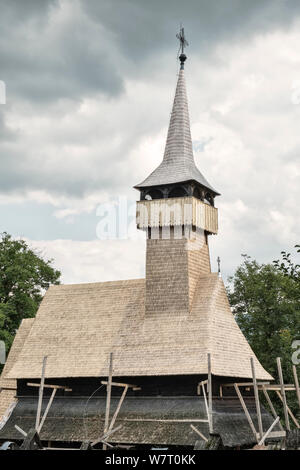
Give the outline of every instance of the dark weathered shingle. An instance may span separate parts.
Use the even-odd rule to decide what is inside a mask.
[[[116,426],[123,426],[109,438],[112,443],[146,444],[183,445],[193,446],[199,437],[190,427],[191,422],[208,438],[208,423],[191,421],[197,419],[207,419],[204,401],[203,397],[194,397],[126,397],[116,421]],[[97,439],[103,433],[106,402],[106,397],[94,397],[87,401],[87,397],[59,397],[54,400],[44,424],[41,434],[42,440],[78,442]],[[224,446],[228,447],[252,445],[256,442],[238,398],[223,399],[214,397],[213,404],[214,433],[220,435]],[[0,439],[20,439],[20,432],[14,427],[17,425],[27,432],[35,425],[37,397],[21,397],[18,402],[9,420],[0,432]],[[254,398],[245,398],[246,404],[255,426],[258,428]],[[264,432],[268,429],[273,420],[272,416],[262,407],[262,418]],[[120,397],[112,397],[111,404],[111,412],[113,415]],[[167,420],[178,420],[178,422],[156,421],[148,421],[152,419]],[[48,400],[43,400],[43,413]],[[183,418],[188,422],[179,422]],[[279,430],[278,426],[274,429]]]

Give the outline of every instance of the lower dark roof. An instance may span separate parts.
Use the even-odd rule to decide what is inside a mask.
[[[191,428],[189,422],[170,423],[142,420],[157,419],[206,419],[205,405],[202,397],[127,397],[123,404],[114,428],[121,424],[122,428],[112,435],[109,441],[113,443],[194,446],[199,437]],[[41,439],[47,441],[81,442],[87,440],[94,440],[101,436],[104,426],[105,408],[106,400],[104,396],[90,399],[84,398],[60,397],[55,399],[43,427],[41,434]],[[213,413],[214,433],[220,435],[224,446],[231,447],[255,444],[255,440],[238,399],[213,399]],[[27,432],[34,426],[37,406],[37,397],[21,397],[6,424],[0,431],[0,440],[20,440],[22,437],[15,427],[17,425]],[[257,429],[256,413],[254,399],[245,399],[250,414]],[[274,419],[262,408],[263,427],[266,431]],[[192,422],[205,436],[209,435],[207,423],[202,423]],[[118,397],[113,397],[111,403],[111,417],[118,404]],[[44,399],[43,406],[44,411],[48,401]]]

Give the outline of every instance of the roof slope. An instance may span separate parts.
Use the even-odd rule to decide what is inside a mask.
[[[206,420],[207,416],[203,397],[130,397],[126,396],[114,427],[122,427],[110,437],[109,442],[118,443],[193,445],[198,438],[191,428],[189,422],[152,422],[146,420],[153,419],[171,419],[175,420],[186,419],[201,419]],[[77,397],[56,397],[50,409],[41,433],[41,440],[65,441],[72,442],[97,439],[104,426],[106,401],[106,397],[93,397],[87,402],[87,398]],[[220,435],[225,446],[232,447],[239,445],[250,445],[256,442],[238,398],[220,399],[213,398],[213,412],[214,432]],[[0,432],[0,439],[19,439],[20,435],[14,425],[19,426],[27,432],[35,425],[37,397],[21,397],[10,418],[7,423]],[[245,402],[254,424],[257,430],[257,416],[254,398],[245,398]],[[261,409],[264,432],[268,429],[274,420],[262,405]],[[207,423],[197,422],[197,427],[208,439],[209,435]],[[117,407],[120,398],[112,396],[111,401],[111,413],[113,414]],[[48,402],[45,398],[42,409],[42,414]],[[276,430],[280,429],[277,424]]]
[[[34,321],[33,317],[28,319],[23,319],[17,332],[12,346],[11,348],[1,375],[0,378],[0,388],[3,387],[16,388],[16,380],[6,378],[7,375],[16,361],[21,350],[24,344],[26,338]],[[0,393],[0,422],[1,418],[7,409],[14,400],[15,394],[15,390],[2,390]]]
[[[180,70],[176,90],[170,121],[163,161],[143,182],[135,186],[135,188],[141,188],[160,185],[178,183],[193,180],[210,189],[216,194],[218,194],[211,186],[195,165],[190,128],[188,105],[184,73],[184,70]]]
[[[166,312],[162,311],[146,316],[144,306],[145,279],[77,285],[52,286],[45,295],[33,325],[17,361],[6,376],[12,378],[40,378],[43,356],[48,355],[46,377],[93,377],[106,376],[108,372],[108,359],[110,351],[114,353],[114,375],[119,376],[200,374],[207,374],[207,352],[212,353],[212,371],[215,375],[246,378],[251,378],[250,359],[254,354],[235,322],[229,306],[223,282],[216,274],[200,275],[191,312],[183,311]],[[270,375],[265,371],[256,359],[256,373],[258,379],[273,379]]]

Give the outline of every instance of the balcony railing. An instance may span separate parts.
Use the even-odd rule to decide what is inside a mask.
[[[150,227],[176,226],[183,225],[191,225],[205,230],[210,233],[217,234],[218,230],[218,212],[217,208],[211,206],[193,197],[185,197],[181,198],[158,199],[152,200],[143,200],[137,202],[137,225],[139,229],[146,229]]]

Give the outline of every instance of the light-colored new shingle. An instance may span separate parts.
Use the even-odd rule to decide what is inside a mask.
[[[87,284],[52,286],[47,292],[16,363],[7,374],[7,378],[40,378],[43,356],[48,355],[46,377],[94,377],[107,376],[109,352],[114,352],[114,375],[120,376],[198,374],[207,374],[207,352],[212,354],[212,372],[217,375],[247,378],[251,378],[250,359],[254,354],[237,325],[230,310],[223,282],[216,274],[199,275],[192,310],[187,309],[170,311],[162,309],[149,315],[145,314],[144,300],[145,280],[135,280]],[[257,378],[262,379],[271,379],[271,377],[255,358]]]
[[[180,70],[176,90],[170,121],[163,161],[143,182],[135,186],[135,188],[143,188],[161,185],[178,183],[192,180],[197,182],[211,190],[216,194],[219,194],[208,182],[196,166],[194,160],[189,117],[188,105],[184,73],[184,70]]]

